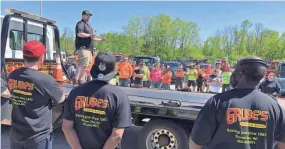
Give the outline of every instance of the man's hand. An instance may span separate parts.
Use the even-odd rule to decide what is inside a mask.
[[[1,95],[1,97],[7,98],[11,98],[11,95],[8,89],[7,89],[4,91],[3,92]]]
[[[124,129],[123,128],[121,129],[114,128],[111,135],[106,142],[103,148],[104,149],[114,149],[121,141],[122,137],[124,133]]]
[[[189,148],[192,149],[202,149],[202,146],[198,145],[194,142],[193,141],[191,137],[189,139]]]
[[[107,39],[108,38],[104,37],[103,36],[102,41],[106,41]]]
[[[79,141],[79,139],[75,130],[73,127],[74,126],[74,122],[72,121],[63,119],[62,128],[63,131],[68,143],[72,149],[82,149],[82,147]]]

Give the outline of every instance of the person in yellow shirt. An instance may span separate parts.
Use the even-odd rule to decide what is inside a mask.
[[[224,92],[228,90],[230,90],[230,78],[232,74],[230,67],[229,65],[226,70],[226,71],[223,72],[221,76],[222,76],[222,84],[223,82],[222,88],[222,92]]]
[[[196,91],[196,83],[197,85],[196,80],[198,73],[198,72],[195,68],[195,66],[191,66],[190,65],[189,70],[186,74],[188,74],[188,84],[187,84],[190,90],[192,91]]]

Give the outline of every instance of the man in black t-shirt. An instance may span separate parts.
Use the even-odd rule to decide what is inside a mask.
[[[26,43],[25,42],[23,50],[24,67],[15,70],[9,75],[8,80],[8,84],[10,92],[11,92],[13,101],[12,102],[13,106],[12,113],[12,119],[10,136],[11,138],[11,149],[52,149],[52,139],[51,132],[53,131],[52,124],[52,103],[56,103],[55,104],[63,102],[65,98],[62,91],[58,86],[57,82],[52,76],[44,74],[38,71],[38,66],[43,63],[46,50],[44,45],[38,41],[30,41]]]
[[[130,104],[127,95],[119,88],[110,84],[109,81],[115,77],[115,71],[116,59],[111,52],[99,52],[95,59],[95,62],[91,70],[91,75],[94,79],[94,80],[77,87],[72,90],[69,95],[65,107],[64,105],[63,126],[63,130],[66,138],[71,148],[76,149],[114,149],[121,140],[124,132],[124,129],[132,125]]]
[[[206,149],[272,149],[276,139],[277,143],[277,147],[280,149],[285,149],[285,113],[283,108],[271,97],[257,90],[256,91],[256,86],[263,77],[267,69],[267,65],[265,61],[257,57],[246,57],[239,61],[230,79],[231,85],[234,89],[216,95],[209,99],[199,114],[195,122],[195,124],[192,130],[190,140],[190,149],[202,149],[203,147]]]
[[[93,50],[94,50],[94,41],[92,40],[99,41],[104,41],[107,39],[96,36],[94,31],[89,22],[90,18],[92,15],[88,10],[84,10],[82,13],[82,18],[76,25],[75,31],[76,35],[75,43],[76,51],[77,55],[78,53],[78,66],[77,66],[75,78],[73,78],[73,83],[78,84],[76,83],[81,84],[81,80],[85,73],[88,66],[91,62],[92,55],[95,54]]]
[[[144,72],[145,74],[144,69],[144,64],[145,63],[141,62],[138,67],[139,68],[135,70],[134,73],[134,87],[137,88],[142,88],[143,86],[143,82]]]

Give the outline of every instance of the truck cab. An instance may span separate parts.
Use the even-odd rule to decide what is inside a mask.
[[[285,78],[285,62],[280,62],[276,68],[276,70],[278,77],[280,77]]]
[[[140,65],[138,64],[142,61],[144,61],[145,65],[146,64],[150,69],[152,65],[156,63],[160,63],[160,58],[155,56],[135,56],[133,60],[135,61],[136,65]]]
[[[1,67],[2,79],[6,82],[10,73],[16,69],[20,68],[24,65],[23,60],[23,44],[28,41],[37,40],[43,43],[46,47],[47,52],[46,52],[44,64],[40,67],[39,71],[43,73],[53,75],[53,69],[56,64],[54,53],[60,56],[61,62],[62,63],[61,53],[59,48],[60,46],[60,40],[58,27],[54,24],[57,22],[51,20],[28,13],[21,11],[13,9],[7,9],[8,14],[4,16],[1,16],[2,27],[1,30]],[[62,104],[61,105],[53,106],[53,122],[55,127],[60,126],[63,108]],[[11,116],[4,119],[11,120]],[[3,112],[12,112],[10,111],[0,111]]]

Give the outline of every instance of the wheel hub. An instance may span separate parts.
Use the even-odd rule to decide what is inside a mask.
[[[152,135],[151,139],[152,145],[152,149],[177,149],[177,141],[175,137],[170,131],[164,129],[161,129],[153,131],[151,135]]]

